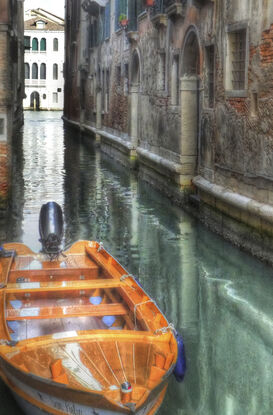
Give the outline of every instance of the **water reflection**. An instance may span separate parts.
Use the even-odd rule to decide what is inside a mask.
[[[273,399],[272,349],[273,345],[272,270],[210,233],[184,212],[174,206],[150,187],[137,179],[136,175],[127,171],[104,156],[94,147],[89,137],[79,137],[76,131],[68,130],[63,134],[62,124],[56,113],[26,113],[23,145],[19,145],[17,149],[10,222],[2,225],[2,231],[12,240],[18,240],[28,244],[33,250],[39,250],[38,233],[38,216],[40,205],[51,198],[63,205],[65,220],[65,247],[79,239],[94,239],[103,242],[105,246],[129,271],[138,276],[145,288],[157,301],[162,310],[184,336],[187,354],[188,370],[184,384],[177,384],[173,378],[162,408],[158,411],[160,415],[245,415],[268,415],[272,413]],[[14,405],[10,398],[6,398],[5,405]]]

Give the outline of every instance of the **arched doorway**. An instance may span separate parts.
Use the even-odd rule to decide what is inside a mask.
[[[130,123],[130,133],[132,142],[136,147],[138,144],[138,136],[139,130],[138,126],[139,110],[138,111],[139,103],[139,97],[140,75],[140,68],[139,57],[136,49],[133,53],[131,63],[131,84],[130,89],[131,105],[131,109],[130,114],[131,112]]]
[[[40,108],[40,97],[38,92],[36,91],[35,91],[31,93],[30,100],[30,107],[34,110],[39,110]]]
[[[182,62],[180,83],[181,103],[181,142],[180,146],[182,159],[182,164],[187,164],[186,175],[184,182],[190,184],[192,179],[197,172],[199,144],[198,146],[199,126],[199,108],[200,102],[199,91],[200,55],[199,44],[195,28],[191,28],[186,35],[182,52]]]

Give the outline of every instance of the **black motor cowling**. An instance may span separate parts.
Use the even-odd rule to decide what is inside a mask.
[[[42,244],[43,251],[51,257],[55,257],[59,255],[61,251],[60,247],[62,239],[63,233],[63,215],[61,207],[55,202],[52,201],[42,205],[40,212],[39,223],[40,241]]]

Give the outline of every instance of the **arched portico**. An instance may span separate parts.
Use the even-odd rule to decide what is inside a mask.
[[[130,119],[130,135],[133,143],[136,147],[138,143],[138,136],[139,130],[138,126],[139,110],[139,100],[140,78],[140,61],[139,56],[137,50],[135,50],[132,55],[131,66],[131,77],[130,96],[131,100]]]
[[[183,184],[190,184],[192,179],[197,172],[198,152],[199,116],[199,104],[200,100],[199,93],[200,54],[199,44],[197,34],[195,28],[191,27],[188,31],[185,37],[184,45],[182,51],[182,62],[180,83],[181,105],[181,142],[180,144],[183,168]]]

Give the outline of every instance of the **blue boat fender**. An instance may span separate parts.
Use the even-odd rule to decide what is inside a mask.
[[[173,373],[175,377],[177,382],[182,382],[184,378],[186,370],[186,363],[185,348],[182,336],[177,333],[176,334],[176,338],[178,349],[178,356],[175,368],[174,369]]]

